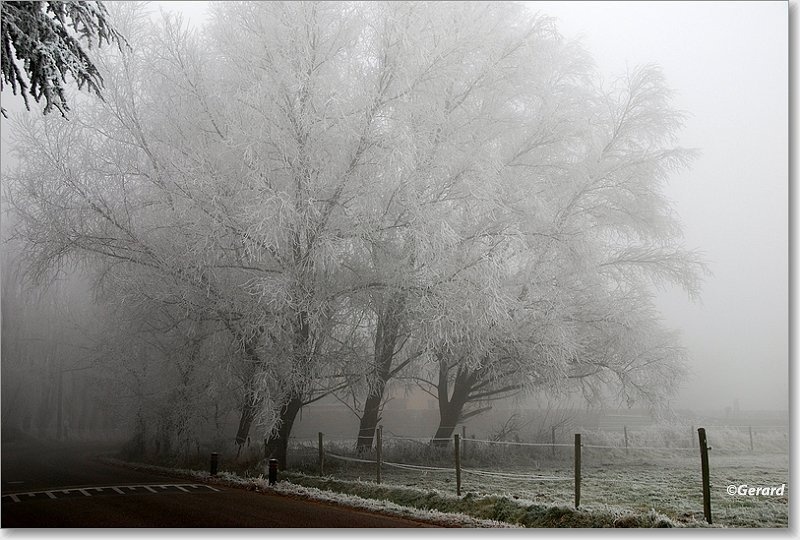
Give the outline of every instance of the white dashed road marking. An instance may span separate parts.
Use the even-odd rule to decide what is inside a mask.
[[[199,491],[206,491],[219,492],[219,489],[203,484],[165,484],[161,485],[144,485],[110,486],[77,488],[73,489],[40,491],[8,494],[2,495],[2,503],[9,502],[17,503],[21,502],[20,496],[29,499],[33,499],[40,495],[44,495],[50,499],[57,499],[72,495],[79,493],[86,497],[93,496],[88,490],[93,490],[95,494],[99,493],[109,495],[116,494],[121,495],[142,493],[141,488],[155,494],[162,493],[196,493]],[[159,490],[154,489],[155,486],[161,489]],[[170,488],[175,488],[175,490],[170,490]]]

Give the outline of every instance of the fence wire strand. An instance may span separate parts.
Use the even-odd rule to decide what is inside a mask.
[[[695,450],[694,448],[688,447],[642,447],[628,446],[627,448],[624,446],[598,445],[588,444],[581,444],[582,448],[605,449],[626,450]]]
[[[573,478],[563,477],[555,477],[532,475],[508,473],[461,468],[461,471],[484,477],[492,477],[500,479],[510,479],[534,481],[571,481]],[[455,468],[435,467],[382,461],[381,465],[407,470],[422,472],[453,473],[457,470]],[[358,458],[354,458],[326,452],[326,457],[330,457],[344,461],[350,462],[372,464],[377,464],[377,460],[367,460]]]
[[[449,473],[456,472],[454,468],[433,467],[416,465],[396,463],[392,462],[382,462],[382,465],[385,465],[393,467],[402,469],[419,471],[428,472],[445,472]]]
[[[454,439],[448,438],[435,438],[425,437],[417,438],[397,436],[382,436],[383,441],[391,440],[395,440],[417,442],[424,443],[428,442],[439,441],[446,441],[450,442]]]
[[[567,477],[544,476],[508,473],[461,468],[462,472],[465,472],[484,477],[493,477],[501,479],[509,479],[535,481],[573,481],[575,478]]]
[[[509,445],[522,446],[545,447],[574,447],[574,444],[558,443],[528,443],[524,442],[504,441],[497,441],[477,439],[468,438],[464,438],[463,441],[474,442],[486,443],[490,444]]]
[[[327,452],[324,453],[325,457],[332,457],[344,461],[360,463],[365,463],[374,464],[378,462],[375,460],[369,460],[344,456]]]

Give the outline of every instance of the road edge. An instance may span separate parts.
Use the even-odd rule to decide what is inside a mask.
[[[243,478],[230,472],[222,472],[212,477],[208,472],[189,469],[180,469],[135,462],[130,462],[107,456],[98,456],[97,459],[105,463],[137,470],[144,470],[213,485],[218,485],[260,493],[266,493],[298,499],[303,499],[335,506],[345,507],[362,512],[401,518],[420,523],[449,528],[519,528],[519,526],[503,522],[476,518],[465,514],[443,512],[436,510],[422,510],[388,501],[368,498],[307,487],[284,480],[270,487],[266,478]]]

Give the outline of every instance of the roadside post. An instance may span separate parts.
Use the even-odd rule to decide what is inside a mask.
[[[210,458],[210,475],[213,476],[217,475],[218,470],[219,456],[218,452],[212,452]]]
[[[268,482],[270,486],[271,486],[277,483],[278,469],[278,460],[274,458],[270,459],[269,458],[268,478]]]
[[[704,515],[708,523],[712,524],[710,484],[709,471],[709,465],[707,440],[705,428],[698,428],[699,444],[701,456],[701,470],[702,478],[703,500]]]

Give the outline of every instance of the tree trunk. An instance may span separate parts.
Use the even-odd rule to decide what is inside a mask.
[[[282,470],[287,468],[288,446],[289,438],[296,418],[303,405],[302,391],[297,390],[297,386],[293,386],[288,398],[281,408],[279,417],[277,430],[273,430],[269,436],[266,450],[267,458],[278,460],[278,467]],[[309,316],[306,311],[301,310],[297,314],[294,330],[294,361],[292,365],[292,375],[289,380],[291,385],[295,385],[299,382],[305,382],[310,368],[309,361],[311,357]]]
[[[465,404],[464,402],[456,402],[452,401],[446,402],[439,402],[440,420],[439,425],[433,439],[434,444],[438,446],[446,446],[449,442],[458,423]]]
[[[445,402],[439,401],[440,420],[439,425],[432,441],[435,446],[443,447],[447,446],[461,418],[466,401],[464,400],[452,400]]]
[[[282,407],[280,413],[279,425],[277,431],[271,433],[267,442],[266,457],[277,459],[279,468],[284,471],[287,465],[288,449],[288,441],[296,418],[303,405],[303,399],[298,395],[294,393]]]
[[[257,413],[258,408],[261,403],[261,399],[257,398],[252,391],[249,391],[242,405],[239,425],[237,431],[235,442],[237,446],[237,458],[239,457],[243,445],[247,439],[254,419]]]
[[[263,364],[263,360],[258,355],[256,351],[257,336],[249,340],[242,340],[244,348],[245,358],[250,363],[244,381],[246,390],[241,409],[240,420],[235,438],[235,442],[237,446],[237,458],[239,457],[243,445],[247,440],[253,422],[258,412],[259,407],[263,404],[263,398],[259,396],[254,388],[256,375]],[[239,334],[234,333],[235,336],[240,337]]]
[[[360,454],[367,452],[371,449],[377,426],[380,420],[380,408],[384,395],[386,386],[392,375],[392,365],[398,340],[404,305],[404,296],[398,294],[391,297],[386,305],[378,314],[376,329],[374,350],[375,366],[373,373],[374,382],[365,401],[364,410],[361,416],[356,450]]]
[[[476,380],[476,374],[459,365],[453,383],[452,395],[449,395],[449,377],[451,368],[442,357],[440,364],[439,380],[437,386],[440,417],[439,425],[432,441],[433,446],[446,447],[458,423],[461,419],[464,407],[468,401],[470,392]]]
[[[365,402],[364,411],[361,417],[356,449],[359,454],[364,454],[371,450],[375,433],[379,420],[379,411],[381,402],[383,398],[383,389],[378,392],[376,388],[367,398]]]

